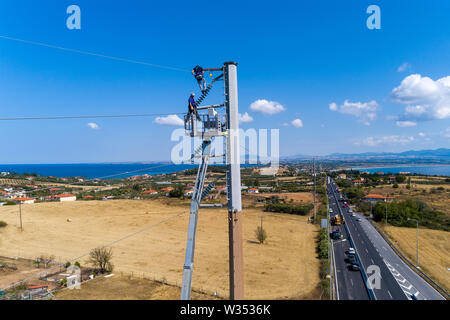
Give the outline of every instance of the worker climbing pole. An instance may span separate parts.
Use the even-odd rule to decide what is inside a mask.
[[[185,124],[186,134],[192,137],[199,137],[203,140],[201,146],[197,148],[191,158],[201,158],[191,203],[186,251],[181,292],[181,300],[190,300],[194,258],[196,231],[200,203],[214,187],[214,182],[209,183],[207,187],[203,190],[209,160],[211,156],[211,142],[214,137],[226,135],[227,193],[228,206],[230,285],[230,299],[243,299],[244,295],[243,284],[243,267],[241,201],[241,192],[238,119],[237,64],[233,62],[226,62],[222,68],[201,69],[207,71],[221,71],[222,73],[211,82],[196,102],[198,111],[208,109],[208,114],[200,114],[202,126],[198,126],[196,118],[191,114],[185,117]],[[225,83],[225,104],[206,106],[199,106],[210,92],[215,82],[223,79]],[[222,120],[214,109],[225,107],[225,119]]]

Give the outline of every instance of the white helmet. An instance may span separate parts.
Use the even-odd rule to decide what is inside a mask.
[[[195,92],[194,94],[192,91],[191,96],[195,96]]]

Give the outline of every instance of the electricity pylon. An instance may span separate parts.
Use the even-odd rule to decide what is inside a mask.
[[[229,235],[229,267],[230,299],[244,299],[242,231],[242,213],[240,165],[238,108],[237,73],[237,62],[225,62],[223,68],[203,69],[207,71],[222,71],[225,85],[225,101],[223,105],[215,105],[197,108],[198,110],[213,109],[225,107],[225,118],[223,122],[220,116],[213,112],[206,115],[200,115],[202,126],[198,126],[197,121],[194,116],[185,119],[186,134],[192,137],[202,137],[201,157],[190,208],[190,213],[186,251],[181,292],[181,300],[190,300],[194,260],[196,232],[200,202],[212,188],[211,184],[203,190],[211,148],[211,142],[212,138],[225,135],[227,143],[226,152],[226,169]],[[212,83],[200,98],[200,102],[204,100],[212,87]],[[219,76],[213,80],[217,81],[223,76]]]

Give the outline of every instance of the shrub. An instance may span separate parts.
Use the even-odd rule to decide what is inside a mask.
[[[7,223],[3,221],[0,221],[0,228],[8,226],[7,225]]]
[[[255,232],[257,238],[260,244],[263,244],[264,242],[267,238],[267,233],[264,228],[263,228],[260,226],[258,226]]]
[[[294,214],[303,216],[309,213],[313,206],[312,204],[306,205],[277,202],[269,202],[265,204],[264,210],[270,212],[276,212]]]
[[[393,188],[399,188],[399,186],[396,182],[393,186]]]

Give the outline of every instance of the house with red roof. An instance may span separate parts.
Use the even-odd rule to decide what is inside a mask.
[[[147,195],[154,195],[159,193],[155,190],[151,189],[149,190],[145,190],[147,191],[142,192],[142,194]]]
[[[392,202],[394,198],[394,197],[383,196],[378,194],[369,194],[362,198],[364,201],[368,201],[374,203],[379,202],[377,201]]]
[[[61,195],[56,195],[53,197],[61,202],[77,201],[76,200],[76,195],[70,194],[59,194]]]
[[[18,204],[32,204],[36,201],[35,200],[34,198],[22,197],[17,197],[19,198],[15,198],[11,200]]]

